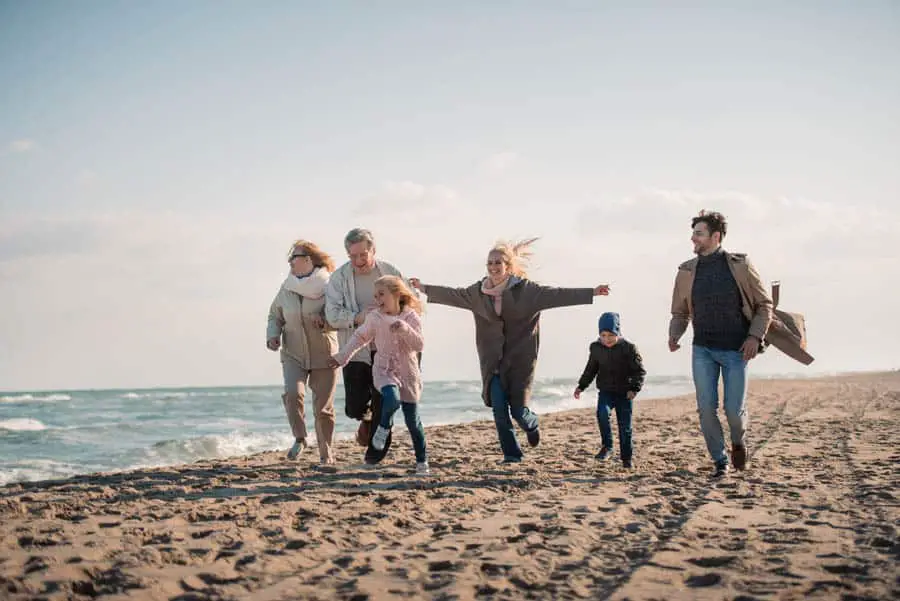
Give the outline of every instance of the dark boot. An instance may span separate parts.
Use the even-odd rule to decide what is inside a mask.
[[[739,470],[744,470],[746,467],[747,457],[746,446],[734,444],[732,450],[732,462],[735,468]]]

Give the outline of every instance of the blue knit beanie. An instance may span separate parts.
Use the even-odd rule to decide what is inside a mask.
[[[598,322],[598,327],[600,332],[606,331],[614,334],[617,336],[621,336],[620,325],[620,318],[618,313],[612,312],[606,312],[601,315]]]

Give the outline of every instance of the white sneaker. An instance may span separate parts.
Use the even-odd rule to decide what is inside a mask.
[[[296,440],[290,449],[287,454],[287,460],[295,460],[303,449],[304,449],[308,446],[304,438],[300,440]]]
[[[429,465],[427,461],[423,462],[416,462],[416,475],[425,475],[430,474],[430,469]]]
[[[390,430],[379,425],[372,439],[372,445],[375,450],[379,451],[383,451],[389,434],[390,434]]]

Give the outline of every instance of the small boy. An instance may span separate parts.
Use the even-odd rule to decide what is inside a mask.
[[[642,387],[646,372],[642,364],[642,359],[636,345],[621,337],[619,314],[607,311],[599,319],[599,339],[590,345],[589,358],[574,393],[574,398],[579,399],[582,392],[589,386],[592,379],[596,376],[596,386],[598,390],[597,417],[603,446],[595,457],[599,460],[608,459],[612,448],[612,432],[610,424],[610,413],[615,408],[620,441],[620,453],[624,468],[630,469],[632,465],[633,448],[632,439],[632,418],[633,400]]]

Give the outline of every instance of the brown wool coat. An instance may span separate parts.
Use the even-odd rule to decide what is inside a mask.
[[[761,277],[746,255],[726,252],[729,267],[741,293],[743,314],[750,323],[749,334],[759,339],[765,345],[774,346],[790,357],[807,366],[815,359],[806,351],[805,328],[802,315],[789,313],[774,309],[772,299],[762,282]],[[669,339],[677,342],[685,332],[692,316],[691,296],[695,270],[698,260],[696,257],[679,265],[674,285],[669,330]]]
[[[560,288],[541,285],[523,278],[513,283],[503,292],[501,317],[496,314],[492,298],[481,291],[482,281],[465,288],[454,288],[432,285],[423,286],[428,302],[465,309],[473,313],[475,324],[476,346],[479,359],[483,385],[482,396],[485,406],[491,406],[490,385],[494,374],[499,375],[509,398],[510,405],[515,407],[528,406],[539,349],[539,323],[541,310],[558,307],[593,304],[593,288]]]

